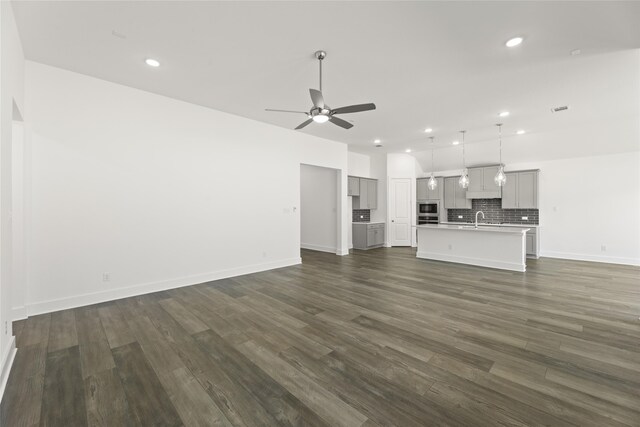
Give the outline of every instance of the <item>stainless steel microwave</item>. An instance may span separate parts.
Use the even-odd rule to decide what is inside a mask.
[[[418,214],[429,214],[438,215],[439,213],[439,203],[437,202],[432,202],[428,203],[418,203]]]

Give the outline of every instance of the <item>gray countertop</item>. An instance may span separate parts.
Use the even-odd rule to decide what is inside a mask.
[[[496,224],[491,224],[483,223],[479,222],[478,225],[484,227],[488,226],[493,227],[507,227],[530,228],[537,228],[540,226],[537,224],[510,224],[506,223]],[[442,222],[439,224],[452,225],[476,225],[472,221],[471,223],[467,222]]]

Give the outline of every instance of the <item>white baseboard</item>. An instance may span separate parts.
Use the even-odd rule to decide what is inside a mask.
[[[473,265],[477,266],[508,270],[522,272],[526,272],[526,265],[512,262],[508,262],[489,259],[476,258],[459,256],[445,255],[437,253],[431,253],[418,250],[416,257],[424,259],[442,261]]]
[[[0,361],[0,400],[1,402],[7,384],[10,373],[15,357],[17,350],[15,346],[15,338],[16,337],[12,336],[8,347],[4,354],[3,353],[2,358]]]
[[[337,250],[336,249],[335,254],[339,256],[344,256],[349,255],[349,251],[348,249],[346,250]]]
[[[324,252],[334,253],[338,253],[336,247],[334,247],[319,245],[308,243],[301,243],[301,248],[306,249]]]
[[[629,265],[640,266],[640,259],[625,257],[614,257],[598,255],[583,254],[552,251],[540,251],[540,257],[543,257],[584,261]]]
[[[45,301],[36,302],[27,305],[27,312],[29,316],[78,307],[134,296],[197,284],[227,278],[300,264],[301,257],[287,259],[230,269],[158,282],[135,285],[122,288]]]
[[[25,306],[21,306],[19,307],[15,307],[11,309],[11,321],[22,320],[27,318],[27,307]]]

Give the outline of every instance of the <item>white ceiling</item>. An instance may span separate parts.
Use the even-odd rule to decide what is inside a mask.
[[[412,148],[423,165],[426,161],[426,127],[433,127],[438,146],[448,148],[442,152],[440,168],[457,167],[460,148],[450,146],[459,129],[468,129],[467,143],[496,141],[495,122],[504,121],[504,134],[510,142],[517,128],[529,132],[520,137],[522,148],[511,148],[518,161],[549,157],[549,143],[541,144],[547,134],[562,135],[568,129],[581,129],[586,139],[575,135],[552,143],[563,154],[617,152],[637,147],[640,115],[640,14],[639,2],[297,2],[153,2],[149,1],[103,2],[17,1],[13,5],[25,53],[28,59],[292,129],[306,118],[301,115],[265,112],[265,108],[308,110],[311,106],[307,89],[318,85],[318,68],[312,52],[321,48],[329,53],[324,63],[324,96],[332,107],[375,101],[376,111],[341,116],[356,124],[351,130],[313,123],[301,131],[349,144],[352,151],[374,152],[373,140],[380,137],[386,151],[397,152]],[[624,130],[606,144],[594,137],[594,129],[620,129]],[[505,40],[518,35],[526,39],[521,46],[510,49],[504,46]],[[155,70],[143,64],[146,57],[157,58],[163,65]],[[569,112],[550,114],[551,106],[570,105]],[[507,119],[498,119],[497,114],[505,109],[512,113]],[[573,49],[581,49],[581,55],[569,55]],[[483,150],[497,155],[497,147]]]

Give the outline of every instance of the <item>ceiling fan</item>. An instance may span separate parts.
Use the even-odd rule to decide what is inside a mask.
[[[309,112],[272,109],[265,109],[268,111],[294,113],[301,113],[306,115],[309,119],[295,127],[296,130],[301,129],[308,125],[313,121],[317,123],[324,123],[329,121],[336,125],[346,129],[353,127],[352,124],[336,116],[338,114],[342,114],[359,112],[372,110],[376,109],[375,104],[371,103],[354,105],[332,109],[325,104],[322,92],[322,62],[326,55],[326,51],[316,51],[315,56],[319,61],[319,90],[313,89],[309,89],[313,105]]]

